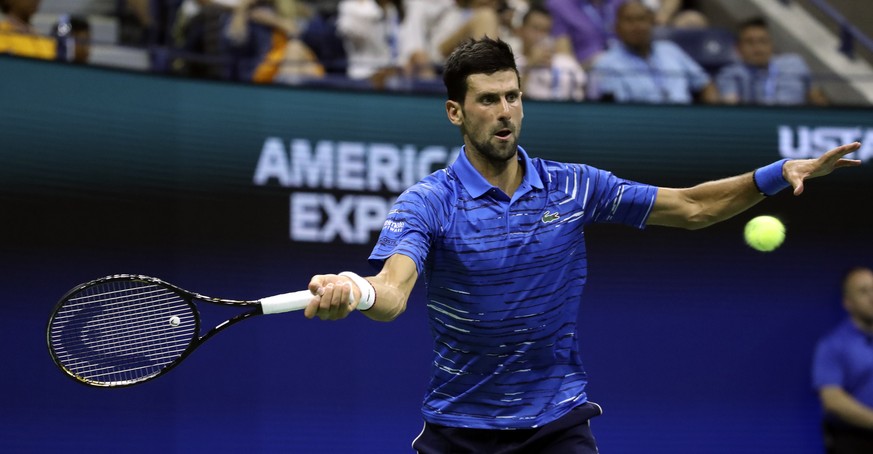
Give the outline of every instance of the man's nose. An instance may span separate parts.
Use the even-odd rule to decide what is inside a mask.
[[[501,101],[501,109],[499,113],[500,118],[503,119],[507,119],[511,118],[511,115],[510,104],[506,98],[502,98]]]

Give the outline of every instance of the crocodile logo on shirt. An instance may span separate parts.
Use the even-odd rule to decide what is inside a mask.
[[[550,223],[555,221],[559,219],[560,215],[560,214],[556,212],[554,213],[549,212],[551,211],[546,211],[543,215],[541,221],[544,223]]]

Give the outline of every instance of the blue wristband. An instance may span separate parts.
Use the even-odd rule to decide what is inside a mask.
[[[784,164],[789,159],[782,159],[771,164],[757,169],[753,175],[754,182],[759,192],[766,196],[772,196],[789,187],[790,185],[783,175],[783,168]]]

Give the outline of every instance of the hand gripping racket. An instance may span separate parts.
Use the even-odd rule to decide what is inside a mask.
[[[120,387],[138,384],[161,376],[177,365],[200,345],[220,331],[240,321],[256,315],[281,313],[305,308],[314,296],[307,290],[277,295],[254,301],[230,300],[210,297],[187,291],[157,278],[139,275],[118,274],[101,278],[77,286],[64,295],[54,309],[47,326],[47,340],[50,353],[56,365],[70,377],[83,384],[99,387]],[[251,308],[219,324],[201,336],[201,319],[196,302]]]

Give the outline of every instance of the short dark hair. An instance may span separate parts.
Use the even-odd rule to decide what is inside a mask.
[[[513,70],[518,78],[519,74],[514,55],[510,46],[500,39],[493,39],[486,36],[480,40],[469,39],[460,44],[449,56],[443,69],[443,80],[450,100],[462,103],[466,95],[467,89],[467,77],[474,74],[493,74],[499,71],[508,70]]]
[[[737,28],[738,34],[744,31],[749,28],[760,28],[769,29],[768,23],[765,18],[761,17],[753,17],[740,23]]]

